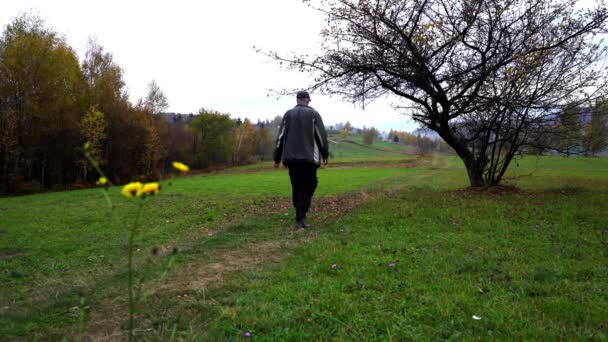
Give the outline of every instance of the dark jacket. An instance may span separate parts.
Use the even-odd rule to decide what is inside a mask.
[[[273,155],[273,159],[277,163],[282,160],[287,165],[291,162],[312,162],[319,165],[322,159],[328,159],[328,147],[327,136],[323,122],[319,113],[311,107],[300,105],[299,105],[287,111],[284,116],[276,139]]]

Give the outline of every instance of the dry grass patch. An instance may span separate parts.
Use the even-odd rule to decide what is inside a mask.
[[[210,254],[209,259],[213,262],[207,263],[192,263],[182,266],[174,271],[160,287],[158,291],[182,291],[186,292],[191,291],[203,291],[207,289],[222,286],[227,275],[233,272],[240,272],[252,270],[263,264],[265,265],[278,263],[283,260],[289,255],[289,251],[291,247],[298,243],[297,237],[290,239],[274,240],[249,243],[241,248],[234,250],[220,250]]]

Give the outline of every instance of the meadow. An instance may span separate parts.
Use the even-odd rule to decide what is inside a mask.
[[[294,231],[288,174],[265,163],[211,174],[186,177],[164,182],[161,193],[147,202],[136,246],[138,309],[135,335],[142,340],[499,340],[608,340],[608,158],[527,157],[513,164],[503,187],[486,191],[467,190],[466,172],[457,158],[450,156],[417,156],[392,153],[351,144],[319,171],[319,184],[311,215],[312,230]],[[125,257],[126,229],[133,220],[134,205],[120,197],[118,188],[109,189],[116,208],[109,209],[99,189],[92,189],[0,198],[0,336],[7,340],[124,339],[127,313]]]
[[[332,157],[337,160],[344,161],[342,160],[387,159],[389,160],[397,158],[403,155],[412,154],[415,152],[415,148],[409,145],[393,144],[395,143],[375,140],[371,146],[364,145],[363,140],[361,136],[350,136],[343,138],[336,136],[329,136],[331,158]]]

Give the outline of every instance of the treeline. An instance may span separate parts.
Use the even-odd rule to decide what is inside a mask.
[[[391,129],[388,134],[382,133],[374,127],[366,128],[368,127],[359,128],[353,127],[351,123],[347,121],[346,123],[340,123],[327,127],[330,134],[338,135],[341,139],[345,139],[349,136],[361,136],[363,144],[371,145],[374,140],[380,139],[399,144],[413,147],[418,154],[439,153],[455,153],[450,146],[437,136],[436,138],[430,137],[419,132],[410,133]]]
[[[373,144],[373,140],[382,139],[381,132],[374,127],[369,127],[357,128],[352,126],[348,120],[346,123],[340,123],[328,127],[327,130],[329,134],[338,135],[342,139],[346,139],[350,135],[358,135],[362,136],[362,142],[367,145]]]
[[[394,130],[390,130],[388,134],[388,140],[392,142],[415,147],[416,153],[420,154],[439,153],[454,153],[453,149],[439,137],[434,138],[418,133],[411,133]]]
[[[553,143],[559,153],[566,154],[581,154],[589,156],[595,156],[605,151],[608,147],[608,99],[598,99],[591,107],[579,107],[572,105],[568,105],[560,114],[557,127],[555,127],[556,133],[551,135],[559,141]]]
[[[167,108],[167,99],[155,82],[149,83],[147,96],[133,105],[129,100],[122,69],[97,41],[90,41],[83,61],[79,61],[78,56],[61,35],[46,27],[40,18],[22,14],[6,26],[0,38],[0,149],[0,193],[18,193],[30,190],[68,186],[75,183],[93,183],[98,177],[83,155],[82,146],[89,141],[91,152],[112,182],[118,184],[133,180],[157,179],[169,169],[171,161],[178,160],[188,163],[194,168],[204,168],[222,164],[240,164],[255,158],[268,158],[272,148],[272,138],[266,125],[254,125],[248,120],[235,120],[224,114],[202,109],[199,114],[169,119],[160,113]]]

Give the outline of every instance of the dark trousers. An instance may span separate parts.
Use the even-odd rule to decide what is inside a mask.
[[[317,171],[318,165],[311,163],[288,164],[291,186],[292,184],[292,197],[293,205],[296,210],[296,220],[298,221],[303,220],[306,216],[306,214],[310,207],[313,195],[318,183],[317,176]]]

